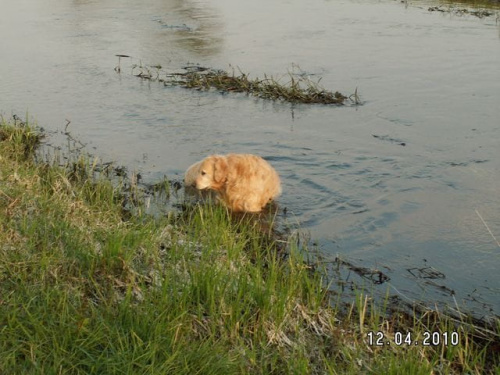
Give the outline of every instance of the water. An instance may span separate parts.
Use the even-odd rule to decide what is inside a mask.
[[[139,3],[128,0],[22,1],[2,0],[0,30],[0,110],[4,116],[29,114],[52,133],[63,130],[69,119],[68,130],[98,156],[139,171],[147,180],[156,181],[164,175],[179,180],[187,166],[211,153],[252,152],[268,158],[282,176],[284,193],[278,203],[288,211],[280,220],[298,224],[311,235],[327,262],[339,257],[356,266],[381,271],[391,280],[372,288],[431,305],[443,303],[480,316],[500,315],[500,214],[500,163],[498,147],[500,136],[500,32],[495,16],[482,18],[428,12],[426,4],[418,2],[407,5],[390,1],[316,1],[290,0],[241,2],[226,0],[151,0]],[[296,105],[270,102],[239,95],[169,88],[131,76],[130,65],[140,62],[176,69],[189,62],[217,68],[238,68],[254,77],[300,70],[326,87],[350,95],[357,89],[365,105],[340,107]],[[114,72],[118,53],[135,57],[121,60],[122,74]],[[54,133],[48,141],[57,144],[62,140]],[[357,276],[348,272],[342,275],[349,281]]]

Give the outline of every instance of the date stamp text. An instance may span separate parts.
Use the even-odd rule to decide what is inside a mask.
[[[395,331],[390,338],[384,333],[380,331],[369,331],[367,334],[368,345],[373,346],[387,346],[391,345],[400,346],[404,345],[409,346],[455,346],[459,345],[459,335],[457,331],[445,332],[425,332],[418,338],[414,337],[415,335],[411,332],[401,332]]]

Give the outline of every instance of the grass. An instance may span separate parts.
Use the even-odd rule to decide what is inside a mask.
[[[338,92],[333,92],[325,90],[319,84],[304,77],[297,76],[289,73],[287,82],[283,84],[278,80],[272,77],[250,79],[249,74],[241,73],[237,76],[234,71],[230,74],[221,70],[214,70],[210,69],[203,72],[190,72],[180,75],[174,76],[169,84],[202,90],[215,89],[222,92],[235,92],[246,93],[263,99],[272,100],[278,100],[295,103],[314,104],[331,104],[342,105],[349,98]]]
[[[267,100],[280,101],[294,103],[313,104],[342,105],[349,101],[357,104],[361,103],[357,91],[348,97],[340,93],[327,90],[320,85],[320,79],[316,82],[308,78],[304,72],[295,73],[290,71],[284,78],[267,77],[250,79],[249,75],[241,71],[237,75],[234,70],[230,73],[223,70],[201,67],[197,65],[189,65],[180,72],[165,72],[161,65],[152,66],[140,64],[132,64],[132,74],[143,79],[162,82],[167,86],[178,86],[186,88],[206,91],[212,89],[224,93],[234,92],[247,94]],[[117,55],[119,61],[115,71],[121,73],[121,59],[132,57],[125,55]]]
[[[409,315],[390,311],[390,305],[376,306],[369,296],[361,295],[344,311],[334,294],[328,290],[324,272],[303,261],[307,251],[291,239],[277,239],[272,232],[263,232],[255,216],[233,216],[222,207],[207,203],[195,205],[173,215],[154,217],[145,214],[140,202],[140,188],[136,190],[137,199],[126,202],[136,207],[124,214],[127,181],[112,181],[103,173],[95,173],[98,164],[82,157],[63,166],[33,161],[34,146],[40,142],[40,134],[30,124],[2,120],[0,131],[0,373],[5,374],[314,374],[402,374],[451,373],[498,374],[500,370],[498,358],[500,323],[487,329],[426,311]],[[413,339],[420,340],[428,331],[442,335],[454,331],[458,333],[459,345],[377,345],[368,341],[368,332],[382,332],[385,341],[395,339],[395,332],[411,332]]]
[[[429,12],[434,12],[450,14],[457,16],[473,16],[482,19],[484,18],[495,17],[497,23],[498,23],[499,17],[500,2],[497,0],[440,0],[435,3],[439,5],[427,7]]]
[[[496,10],[500,9],[500,3],[496,0],[440,0],[437,2],[442,4],[455,6],[460,5],[475,8],[491,9]],[[490,16],[488,15],[483,15],[479,14],[478,17]]]
[[[428,8],[428,12],[436,12],[447,13],[452,14],[458,16],[473,16],[478,18],[482,18],[494,16],[496,14],[498,19],[498,12],[496,13],[492,11],[488,9],[479,9],[457,8],[455,4],[446,6],[432,6]]]

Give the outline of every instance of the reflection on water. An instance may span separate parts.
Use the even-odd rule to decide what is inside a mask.
[[[279,201],[283,221],[300,224],[318,244],[326,262],[339,257],[355,267],[378,270],[391,279],[376,288],[412,299],[458,305],[462,310],[485,314],[500,313],[499,239],[500,235],[500,163],[498,155],[500,103],[500,39],[496,17],[453,16],[428,12],[425,1],[405,4],[375,1],[308,1],[240,2],[220,0],[81,1],[48,0],[44,2],[7,0],[2,3],[3,18],[0,25],[2,60],[0,67],[0,109],[4,115],[30,113],[48,130],[61,130],[70,119],[69,130],[98,155],[140,171],[146,179],[181,178],[186,167],[210,153],[251,152],[266,157],[282,175],[284,193]],[[191,91],[133,78],[122,60],[122,74],[115,73],[116,54],[135,56],[131,63],[159,64],[173,70],[192,62],[216,68],[238,67],[254,76],[283,74],[296,65],[327,88],[351,95],[357,87],[364,105],[347,107],[309,106],[269,102],[237,94]]]
[[[207,2],[177,0],[171,0],[162,4],[163,12],[153,19],[157,22],[164,31],[160,35],[161,40],[165,47],[190,51],[200,59],[217,54],[221,51],[224,40],[221,36],[221,31],[222,25],[215,8],[211,7]],[[179,23],[179,18],[183,20],[183,23]]]

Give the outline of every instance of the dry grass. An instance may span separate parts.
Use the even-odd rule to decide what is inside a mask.
[[[314,81],[301,71],[297,73],[292,71],[280,78],[264,76],[264,78],[250,78],[250,75],[242,72],[236,73],[234,68],[230,74],[226,71],[192,65],[188,66],[177,72],[168,72],[159,65],[154,66],[144,65],[140,63],[132,65],[132,74],[143,79],[162,82],[167,86],[177,86],[199,90],[214,90],[225,93],[235,92],[242,93],[268,100],[283,101],[292,103],[338,105],[342,105],[349,102],[356,104],[361,104],[356,88],[354,95],[346,96],[337,91],[328,91],[319,84],[320,80]],[[114,69],[121,73],[121,59],[130,56],[118,55],[119,59],[118,66]]]

